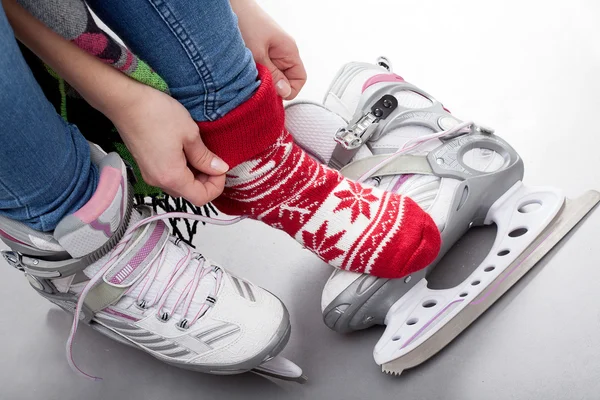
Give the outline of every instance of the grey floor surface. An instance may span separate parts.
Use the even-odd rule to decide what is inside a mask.
[[[234,271],[277,294],[289,307],[293,324],[292,339],[283,354],[303,367],[310,380],[306,385],[276,382],[250,374],[233,377],[209,376],[169,367],[140,352],[110,341],[85,327],[80,328],[75,345],[75,357],[81,367],[104,378],[100,383],[87,382],[71,373],[64,356],[64,346],[72,318],[35,295],[19,272],[3,265],[0,283],[0,400],[201,399],[443,399],[447,400],[512,399],[600,399],[600,210],[596,212],[472,326],[432,360],[396,379],[382,374],[372,359],[372,350],[383,329],[376,329],[343,337],[327,329],[320,319],[320,292],[331,270],[284,235],[248,220],[235,226],[202,228],[195,242],[202,252]],[[553,1],[515,0],[497,1],[359,1],[307,0],[300,2],[271,0],[261,2],[299,42],[310,78],[302,97],[319,100],[340,63],[355,59],[369,62],[382,53],[391,58],[398,73],[435,95],[457,115],[491,125],[518,150],[526,162],[526,184],[559,186],[572,198],[591,188],[600,189],[598,150],[600,146],[600,29],[597,24],[600,6],[595,0]]]

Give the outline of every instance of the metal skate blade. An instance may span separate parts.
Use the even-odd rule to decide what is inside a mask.
[[[289,360],[280,356],[278,356],[264,363],[252,370],[254,373],[265,376],[287,381],[293,381],[302,384],[307,382],[308,378],[303,373],[301,368]]]
[[[470,304],[422,344],[413,350],[389,362],[382,364],[382,372],[392,375],[399,375],[405,370],[421,364],[433,356],[442,349],[464,330],[506,292],[536,264],[578,224],[600,201],[600,193],[596,191],[589,191],[580,197],[572,200],[567,198],[561,210],[553,220],[542,232],[513,262],[504,272],[497,277],[493,283],[496,289],[491,292],[483,292]]]

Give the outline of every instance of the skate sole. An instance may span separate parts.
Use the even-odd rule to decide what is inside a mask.
[[[485,290],[476,297],[459,313],[440,328],[421,344],[403,355],[381,365],[383,372],[394,375],[399,375],[405,370],[419,365],[431,358],[441,350],[463,331],[505,293],[544,257],[576,226],[589,214],[600,201],[600,193],[596,191],[589,191],[579,198],[572,200],[567,199],[558,215],[550,222],[542,232]]]

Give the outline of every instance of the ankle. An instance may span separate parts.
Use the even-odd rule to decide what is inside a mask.
[[[219,120],[208,122],[198,122],[199,127],[203,142],[214,153],[220,157],[232,168],[259,155],[277,140],[283,130],[284,124],[284,113],[282,99],[277,95],[268,68],[258,65],[258,77],[261,82],[260,86],[251,98]]]

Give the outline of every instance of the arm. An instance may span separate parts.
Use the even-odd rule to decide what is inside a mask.
[[[5,11],[17,38],[70,84],[95,108],[104,114],[114,123],[125,143],[138,163],[145,181],[152,185],[159,186],[172,195],[184,197],[196,205],[202,205],[218,196],[223,189],[228,166],[205,147],[200,137],[198,127],[185,108],[169,96],[132,79],[80,49],[51,30],[12,0],[2,0]]]
[[[73,44],[64,39],[35,18],[13,0],[3,0],[5,11],[17,38],[41,59],[52,68],[72,86],[94,107],[110,118],[119,108],[126,107],[135,102],[135,98],[138,94],[140,84],[115,69],[83,51]]]
[[[254,0],[229,0],[232,8],[238,17],[238,24],[246,45],[251,51],[257,63],[264,65],[270,70],[277,88],[278,94],[285,99],[290,100],[296,97],[298,93],[305,84],[307,77],[297,46],[293,38],[286,33]]]

